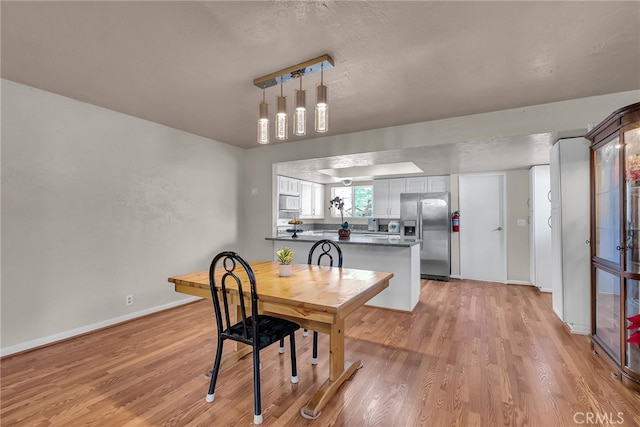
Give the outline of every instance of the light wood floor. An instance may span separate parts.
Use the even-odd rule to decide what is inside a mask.
[[[612,380],[603,362],[591,354],[588,337],[570,335],[551,310],[551,297],[530,287],[466,281],[423,281],[421,300],[411,315],[363,306],[350,316],[346,326],[346,357],[363,359],[364,366],[344,385],[315,422],[301,419],[298,412],[327,376],[327,337],[321,335],[319,365],[310,366],[311,338],[297,334],[300,384],[290,384],[289,354],[279,355],[275,346],[262,351],[262,389],[264,426],[508,426],[640,425],[640,396]],[[1,426],[250,426],[253,419],[251,357],[247,357],[219,377],[215,403],[205,403],[208,381],[202,374],[213,362],[215,350],[215,327],[211,301],[200,301],[1,361]],[[598,415],[600,422],[587,423],[587,414]]]

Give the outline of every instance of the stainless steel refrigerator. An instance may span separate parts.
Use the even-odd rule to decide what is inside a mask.
[[[448,192],[439,192],[437,193],[404,193],[400,194],[401,206],[400,236],[406,239],[414,238],[422,240],[421,246],[420,263],[421,278],[425,278],[449,281],[450,275],[450,240],[451,232],[450,217],[450,197]]]

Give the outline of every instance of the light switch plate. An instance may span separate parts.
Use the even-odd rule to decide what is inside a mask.
[[[526,219],[517,219],[517,226],[520,227],[526,227],[527,223],[526,225]]]

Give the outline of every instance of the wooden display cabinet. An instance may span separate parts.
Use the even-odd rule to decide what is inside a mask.
[[[591,141],[591,236],[592,348],[597,355],[605,355],[612,368],[612,376],[640,392],[640,344],[629,342],[630,337],[639,330],[627,329],[631,324],[629,318],[640,313],[639,299],[640,273],[640,102],[616,111],[585,136]]]

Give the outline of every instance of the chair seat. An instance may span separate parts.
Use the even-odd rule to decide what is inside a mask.
[[[262,349],[277,341],[286,337],[300,328],[298,324],[284,319],[263,315],[258,315],[259,348]],[[242,321],[230,327],[229,329],[223,332],[236,340],[244,341]],[[247,326],[248,340],[253,341],[252,318],[247,318]]]

